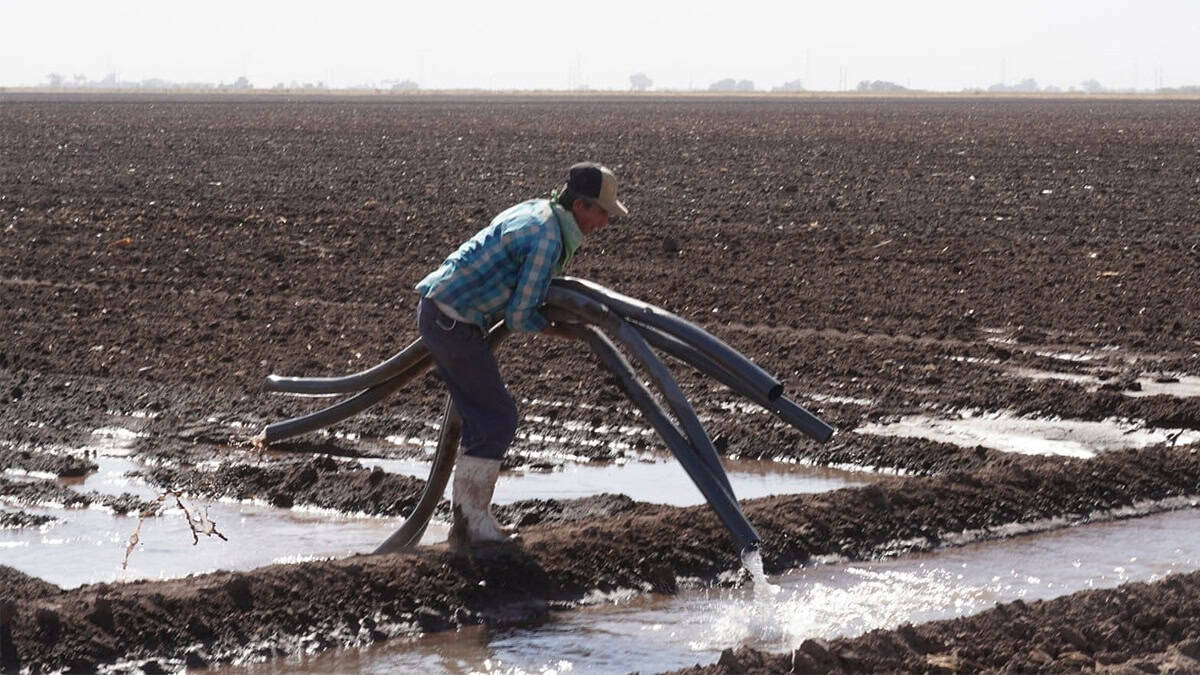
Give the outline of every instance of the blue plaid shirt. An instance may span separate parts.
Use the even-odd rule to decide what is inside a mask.
[[[502,319],[511,330],[519,332],[540,332],[548,323],[538,310],[543,303],[552,277],[561,270],[559,264],[564,255],[564,230],[573,230],[572,244],[577,244],[582,237],[572,214],[548,199],[534,199],[513,206],[496,216],[490,224],[464,243],[435,270],[417,284],[416,291],[423,296],[448,306],[464,318],[486,330]]]

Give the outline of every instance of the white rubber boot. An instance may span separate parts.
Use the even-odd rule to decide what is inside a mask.
[[[491,502],[501,463],[500,461],[460,455],[455,466],[452,493],[452,509],[454,517],[450,535],[451,546],[456,548],[466,544],[470,546],[508,542],[512,540],[511,534],[499,525],[491,512]]]

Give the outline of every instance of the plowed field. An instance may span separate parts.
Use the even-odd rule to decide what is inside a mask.
[[[241,98],[23,98],[0,94],[0,470],[0,511],[5,529],[42,526],[27,505],[89,500],[135,515],[145,504],[72,489],[69,478],[96,470],[81,448],[115,414],[140,416],[132,457],[145,465],[141,481],[193,501],[223,497],[400,517],[412,507],[423,481],[363,467],[357,457],[415,454],[387,437],[435,439],[444,389],[431,374],[328,435],[311,435],[257,453],[244,442],[265,424],[314,409],[313,400],[263,393],[267,373],[333,375],[373,366],[415,338],[413,284],[501,209],[555,188],[573,162],[591,158],[615,169],[631,216],[591,237],[569,272],[692,319],[783,379],[790,396],[840,430],[830,443],[820,445],[765,415],[738,413],[729,393],[686,371],[676,373],[722,453],[743,458],[872,468],[872,484],[818,495],[780,495],[744,501],[771,575],[827,557],[861,560],[943,547],[964,531],[998,537],[1015,525],[1054,522],[1064,525],[1181,507],[1200,499],[1200,452],[1185,439],[1200,427],[1200,397],[1146,391],[1200,375],[1200,103],[1163,100],[837,99],[570,97]],[[537,621],[594,591],[630,588],[672,594],[683,577],[716,583],[741,564],[711,511],[609,499],[523,504],[503,516],[523,524],[523,546],[467,558],[433,545],[411,554],[306,562],[174,579],[59,588],[0,562],[0,669],[89,671],[116,661],[170,668],[286,653],[300,636],[311,650],[386,640],[402,633]],[[1060,671],[1127,668],[1200,671],[1200,574],[1178,574],[1159,581],[998,607],[973,616],[805,644],[792,654],[729,650],[707,672]],[[522,435],[507,465],[618,459],[606,429],[645,425],[582,345],[538,336],[514,336],[499,356],[528,426],[570,424],[568,433]],[[1001,416],[1126,424],[1167,433],[1168,442],[1064,457],[877,432],[901,420]],[[666,454],[649,435],[635,450]]]

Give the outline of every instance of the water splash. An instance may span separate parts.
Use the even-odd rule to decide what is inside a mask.
[[[469,671],[472,675],[558,675],[575,671],[572,661],[560,659],[540,666],[536,666],[534,670],[530,670],[517,666],[506,665],[502,660],[489,658],[484,661],[482,669],[473,669]]]
[[[990,588],[963,586],[961,578],[947,571],[919,569],[914,571],[879,570],[862,567],[833,567],[791,575],[788,592],[776,597],[779,587],[769,596],[756,587],[753,597],[713,599],[708,606],[711,617],[702,638],[689,642],[689,648],[696,651],[712,651],[739,644],[776,652],[796,649],[805,638],[853,637],[873,629],[896,625],[926,614],[936,615],[936,609],[953,606],[955,615],[975,612],[987,606]]]
[[[760,550],[756,548],[747,548],[742,552],[741,557],[744,566],[750,574],[753,583],[755,599],[759,601],[768,601],[780,592],[780,587],[769,582],[764,572],[764,566]]]
[[[741,554],[742,563],[750,575],[753,587],[753,596],[735,601],[717,613],[711,625],[702,638],[688,643],[691,650],[704,651],[730,644],[751,644],[757,646],[775,645],[787,640],[787,609],[775,599],[781,591],[781,587],[770,583],[767,579],[760,550],[756,547],[743,550]]]

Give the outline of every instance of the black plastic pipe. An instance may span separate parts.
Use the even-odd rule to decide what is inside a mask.
[[[562,288],[552,288],[548,291],[547,303],[574,313],[584,320],[607,330],[629,349],[646,370],[665,399],[690,441],[691,445],[732,497],[733,489],[720,462],[719,455],[697,417],[690,403],[666,367],[636,330],[626,321],[602,304],[580,293]]]
[[[266,445],[316,430],[336,423],[353,416],[379,402],[427,368],[432,360],[427,360],[393,378],[369,388],[348,399],[310,414],[274,423],[266,426],[260,438]]]
[[[654,347],[712,377],[736,393],[744,396],[778,417],[783,421],[818,441],[827,442],[836,430],[816,416],[787,397],[782,396],[772,401],[766,399],[748,383],[739,377],[736,372],[725,368],[692,346],[667,333],[653,327],[631,322],[636,330]]]
[[[586,341],[616,378],[627,395],[646,416],[730,532],[742,553],[758,549],[759,537],[741,511],[718,454],[682,391],[648,343],[709,375],[818,440],[828,440],[834,429],[785,397],[781,383],[744,356],[699,327],[671,313],[581,279],[555,278],[548,293],[546,315],[568,322],[568,329]],[[261,437],[267,444],[339,422],[373,405],[426,369],[432,361],[419,339],[389,359],[369,369],[343,377],[319,378],[267,376],[267,390],[310,394],[345,393],[366,386],[359,394],[318,412],[267,426]],[[450,478],[461,434],[461,420],[448,400],[429,480],[416,507],[402,526],[377,548],[376,553],[401,551],[418,544]],[[631,365],[597,326],[609,329],[645,368],[685,431],[681,432],[635,374]],[[493,348],[509,331],[500,323],[488,335]]]
[[[415,365],[423,358],[427,358],[427,352],[419,338],[393,356],[371,368],[349,375],[333,377],[291,377],[272,374],[267,376],[264,383],[264,388],[269,391],[303,394],[331,394],[355,392],[364,390],[398,376]]]
[[[695,450],[672,423],[666,413],[636,376],[631,365],[601,331],[591,326],[577,324],[566,327],[588,343],[603,365],[614,375],[625,394],[641,411],[656,430],[727,529],[741,554],[760,548],[760,537],[742,512],[735,499]]]
[[[402,552],[410,549],[418,545],[437,506],[441,500],[455,464],[461,435],[462,421],[448,394],[443,416],[439,440],[428,479],[418,502],[404,523],[372,553],[379,554]]]
[[[406,370],[381,383],[375,385],[346,400],[310,414],[271,424],[265,428],[260,438],[265,444],[269,444],[319,429],[336,423],[355,415],[382,400],[401,386],[410,381],[432,365],[432,359],[422,345],[419,350],[423,355]],[[489,344],[493,349],[509,332],[503,323],[495,325],[489,334]],[[418,346],[415,341],[410,347]]]
[[[418,503],[404,523],[372,553],[379,554],[402,552],[418,545],[437,506],[443,496],[457,458],[462,428],[462,419],[448,394],[447,396],[438,445],[431,467],[429,476]],[[488,336],[489,349],[495,350],[501,341],[509,335],[509,330],[501,323],[493,327]]]
[[[659,307],[628,297],[589,281],[572,277],[561,277],[552,280],[551,288],[562,288],[580,293],[603,304],[622,317],[660,329],[693,346],[714,360],[737,372],[754,390],[767,400],[773,401],[783,395],[784,388],[779,380],[722,341],[696,325]]]

